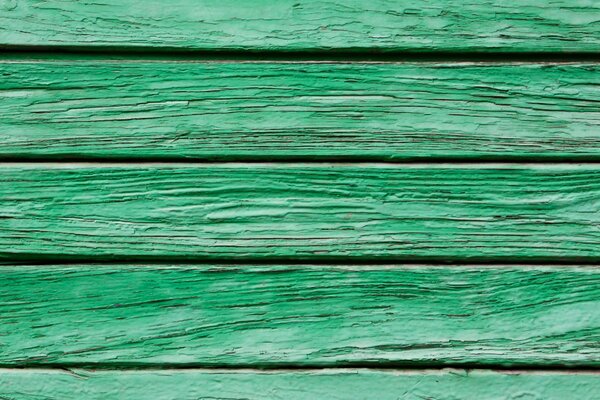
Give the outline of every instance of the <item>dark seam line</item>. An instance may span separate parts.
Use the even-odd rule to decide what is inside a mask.
[[[0,266],[26,265],[30,266],[57,265],[103,265],[112,266],[123,265],[134,266],[171,265],[180,264],[186,266],[302,266],[332,267],[341,266],[386,266],[395,265],[426,266],[472,266],[477,267],[494,266],[519,267],[554,266],[559,267],[566,266],[589,267],[593,268],[600,266],[600,257],[572,257],[568,258],[544,257],[517,259],[510,257],[503,258],[481,257],[460,258],[438,257],[383,257],[379,256],[365,257],[294,257],[240,258],[206,257],[202,258],[186,257],[127,256],[123,257],[110,256],[90,256],[46,255],[15,255],[1,254],[0,259]]]
[[[398,49],[368,48],[288,50],[282,49],[239,49],[233,48],[211,49],[186,49],[170,47],[151,48],[147,47],[91,46],[36,46],[0,44],[0,59],[9,57],[58,59],[79,56],[85,59],[111,58],[125,60],[140,60],[149,59],[173,61],[289,61],[300,62],[304,61],[375,62],[431,62],[462,61],[504,63],[523,62],[548,62],[552,63],[573,62],[600,62],[600,51],[589,52],[518,52],[493,49],[481,49],[470,51],[433,51],[408,49],[402,50]]]
[[[289,164],[300,163],[307,164],[338,163],[342,164],[361,163],[375,163],[401,165],[435,163],[460,164],[475,164],[479,165],[503,163],[526,164],[566,164],[581,163],[600,164],[600,153],[596,155],[567,155],[563,156],[553,155],[528,156],[492,155],[456,156],[439,157],[435,156],[414,156],[406,157],[398,156],[354,155],[322,155],[296,155],[284,156],[272,155],[198,156],[104,156],[72,156],[50,155],[46,156],[34,155],[0,155],[0,163],[28,163],[34,164],[53,163],[77,163],[100,164],[123,163],[139,164],[166,163],[175,165],[182,164],[235,164],[239,163],[252,164],[261,164],[268,163]]]
[[[577,365],[569,365],[558,363],[535,364],[531,363],[479,363],[467,362],[463,363],[457,362],[450,363],[436,362],[355,362],[312,364],[299,365],[292,363],[258,363],[232,364],[226,363],[216,364],[194,363],[171,364],[157,363],[103,363],[70,362],[66,363],[18,363],[12,364],[0,363],[0,369],[52,369],[57,370],[82,369],[105,370],[189,370],[193,369],[210,371],[217,370],[229,370],[233,371],[244,370],[277,371],[307,371],[349,369],[403,370],[433,370],[452,369],[475,370],[517,371],[530,372],[563,371],[567,372],[580,371],[600,373],[600,366],[582,363]]]

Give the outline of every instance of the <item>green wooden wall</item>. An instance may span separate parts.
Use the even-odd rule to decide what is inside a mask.
[[[0,0],[0,400],[109,399],[219,399],[590,400],[600,398],[600,6],[589,0],[466,0],[347,0],[233,0],[115,1]]]

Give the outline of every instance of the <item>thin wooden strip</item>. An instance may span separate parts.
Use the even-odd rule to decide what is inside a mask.
[[[461,399],[466,400],[531,399],[560,400],[571,398],[580,400],[597,399],[600,394],[600,380],[597,373],[528,372],[497,372],[481,370],[472,371],[456,370],[428,371],[329,370],[317,371],[286,371],[280,372],[207,370],[127,371],[88,371],[22,370],[6,369],[0,371],[0,396],[13,400],[27,400],[41,398],[49,400],[87,399],[91,400],[134,399],[176,399],[180,400],[217,399],[239,400],[280,399],[299,400],[328,399],[369,400],[375,398],[383,400],[419,400],[424,399],[447,400]]]
[[[479,159],[600,159],[600,67],[595,64],[546,65],[542,64],[495,65],[474,63],[451,64],[222,63],[145,62],[65,60],[58,62],[0,62],[0,158],[69,158],[170,159],[185,158],[229,160],[344,159],[395,160],[427,158]]]
[[[290,260],[378,260],[507,261],[594,262],[600,259],[599,203],[600,195],[600,168],[595,164],[432,164],[226,164],[34,164],[2,164],[0,189],[0,258],[34,260],[181,259]]]
[[[51,365],[160,366],[271,366],[426,365],[539,365],[600,367],[600,269],[579,267],[377,266],[338,267],[332,266],[259,266],[61,265],[40,266],[3,266],[0,290],[1,342],[0,364],[20,366]]]
[[[52,3],[41,0],[4,0],[0,17],[0,46],[16,46],[105,47],[158,49],[163,48],[213,50],[322,50],[337,49],[354,50],[473,51],[501,51],[518,52],[541,51],[566,52],[596,52],[600,44],[599,7],[593,1],[585,0],[558,1],[520,0],[509,2],[498,0],[463,1],[449,0],[436,0],[421,4],[406,0],[374,0],[367,2],[360,0],[290,0],[241,2],[236,0],[170,0],[168,8],[159,0],[102,0]]]

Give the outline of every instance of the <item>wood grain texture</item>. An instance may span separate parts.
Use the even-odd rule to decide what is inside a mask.
[[[161,159],[186,158],[232,160],[329,159],[396,160],[422,158],[475,159],[600,159],[600,67],[593,64],[559,65],[412,64],[252,63],[131,62],[87,60],[68,60],[59,62],[5,62],[0,64],[0,158],[76,158]]]
[[[422,3],[406,0],[375,0],[367,2],[359,0],[289,0],[244,2],[236,0],[173,0],[167,7],[159,0],[108,0],[53,2],[42,0],[2,0],[0,19],[0,46],[56,46],[170,48],[184,49],[287,50],[366,49],[370,51],[380,50],[453,51],[553,51],[557,52],[584,51],[596,52],[600,43],[600,8],[595,2],[588,0],[559,0],[550,2],[542,0],[518,0],[510,2],[498,0],[438,0]]]
[[[76,265],[48,265],[44,266],[3,266],[0,293],[0,365],[63,365],[238,366],[273,366],[424,365],[558,365],[600,367],[600,268],[581,267],[373,266],[244,266]]]
[[[396,260],[485,261],[594,262],[600,259],[600,168],[595,164],[570,164],[556,165],[534,164],[261,164],[21,164],[2,164],[0,187],[0,259],[91,260],[128,259],[210,260],[218,259],[253,260]]]
[[[0,370],[0,397],[13,400],[32,400],[36,399],[55,400],[84,399],[91,400],[143,399],[168,400],[257,400],[261,399],[288,400],[338,399],[367,400],[375,399],[386,400],[523,400],[560,400],[567,399],[590,400],[597,399],[600,389],[600,377],[594,373],[571,374],[555,372],[535,373],[449,370],[437,371],[377,371],[355,370],[291,371],[275,373],[255,371],[205,371],[199,370],[167,371],[96,371]]]

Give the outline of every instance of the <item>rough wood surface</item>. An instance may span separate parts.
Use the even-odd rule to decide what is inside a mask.
[[[99,158],[192,158],[229,160],[330,159],[355,159],[384,160],[426,158],[518,159],[522,158],[571,159],[575,157],[600,159],[600,67],[592,64],[566,65],[403,64],[137,62],[85,60],[64,60],[59,62],[39,61],[4,62],[0,64],[0,157]]]
[[[546,165],[542,164],[260,164],[70,164],[2,164],[0,187],[0,259],[54,260],[163,259],[347,260],[430,260],[594,262],[600,259],[600,216],[598,209],[600,198],[600,168],[595,164]]]
[[[258,0],[244,2],[237,0],[172,0],[167,6],[160,0],[108,0],[51,2],[44,0],[3,0],[0,4],[0,46],[38,45],[43,46],[125,47],[190,49],[281,50],[363,49],[370,51],[383,50],[450,51],[553,51],[557,52],[580,51],[596,52],[600,43],[600,7],[592,0],[517,0],[513,1],[489,0],[437,0],[417,3],[407,0],[280,0],[276,1]]]
[[[45,266],[3,266],[0,293],[0,365],[76,365],[100,363],[106,365],[294,366],[319,365],[427,365],[545,365],[600,366],[600,269],[592,267],[489,267],[467,266],[446,267],[426,266],[244,266],[76,265],[49,265]]]
[[[87,371],[9,370],[0,370],[0,398],[14,400],[31,400],[35,399],[54,400],[83,399],[90,400],[141,399],[170,400],[252,400],[267,399],[280,400],[349,399],[356,400],[424,400],[562,400],[566,399],[595,400],[600,390],[600,377],[593,373],[570,374],[557,372],[530,373],[526,372],[505,373],[488,371],[443,370],[439,371],[377,371],[355,370],[291,371],[274,373],[257,371],[205,371],[201,370],[133,371]]]

